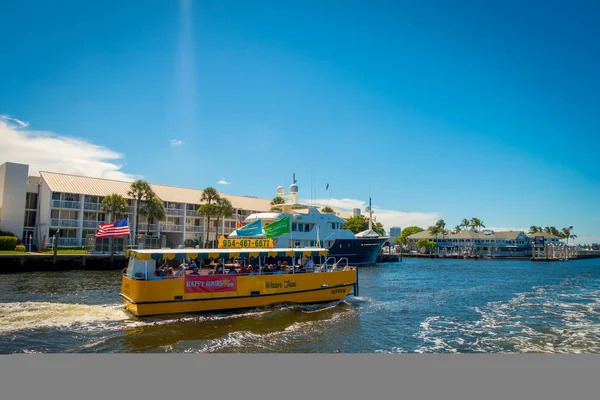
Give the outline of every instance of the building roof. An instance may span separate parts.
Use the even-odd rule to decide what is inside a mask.
[[[113,180],[52,172],[40,171],[40,176],[42,180],[46,182],[52,192],[58,192],[89,195],[94,196],[107,196],[111,194],[117,194],[129,199],[133,198],[127,194],[130,189],[131,182]],[[162,201],[190,204],[201,204],[200,198],[201,198],[203,191],[199,189],[195,189],[149,183],[150,187]],[[270,211],[271,207],[271,199],[260,198],[250,196],[228,195],[230,194],[219,193],[222,197],[227,198],[235,209],[255,211]],[[348,212],[341,210],[332,207],[335,213],[343,218],[351,216]],[[324,206],[316,206],[320,209]]]
[[[466,231],[461,231],[458,233],[445,235],[445,239],[495,239],[514,240],[521,234],[525,233],[521,231],[501,231],[487,234],[483,232],[475,232],[471,230]],[[411,240],[427,239],[431,239],[436,238],[430,234],[426,229],[425,231],[419,232],[408,237]],[[557,237],[553,237],[550,235],[546,238],[559,238]],[[442,235],[438,235],[438,239],[442,239]],[[533,236],[526,235],[530,238],[533,238]]]

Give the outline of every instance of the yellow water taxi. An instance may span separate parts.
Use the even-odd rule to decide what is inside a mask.
[[[136,316],[213,311],[256,307],[280,303],[313,303],[339,301],[351,294],[358,295],[358,277],[356,268],[348,266],[345,259],[336,260],[331,257],[327,258],[327,248],[262,248],[248,247],[240,248],[156,250],[144,249],[129,250],[129,262],[122,279],[121,295],[127,309]],[[278,257],[287,257],[292,260],[291,266],[299,259],[315,259],[314,268],[289,267],[275,272],[269,272],[267,262]],[[174,276],[161,276],[165,266],[170,270],[175,269]],[[220,262],[216,268],[212,268],[215,262]]]

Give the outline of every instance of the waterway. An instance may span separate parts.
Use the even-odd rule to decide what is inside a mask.
[[[305,306],[283,305],[242,311],[155,317],[137,319],[124,311],[119,295],[121,271],[81,271],[0,274],[0,353],[97,353],[165,352],[186,353],[209,352],[232,353],[498,353],[600,353],[600,259],[545,263],[535,263],[527,261],[406,259],[402,262],[360,269],[360,297],[349,297],[340,303]]]

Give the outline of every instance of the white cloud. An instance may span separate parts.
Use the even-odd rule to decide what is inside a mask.
[[[182,145],[185,143],[181,140],[177,139],[173,139],[170,141],[171,145],[176,146]]]
[[[392,227],[397,226],[403,228],[415,225],[425,228],[436,223],[437,220],[441,218],[441,213],[437,212],[408,212],[391,209],[383,209],[373,206],[374,217],[376,221],[382,223],[387,232]],[[328,205],[332,207],[350,211],[354,208],[360,208],[361,214],[365,214],[366,202],[361,200],[344,198],[345,199],[332,199],[316,199],[315,202],[324,205]]]
[[[227,185],[231,184],[230,182],[226,181],[227,180],[223,177],[222,176],[221,180],[218,181],[217,184],[222,185]]]
[[[123,160],[123,155],[107,148],[76,138],[58,135],[52,132],[38,131],[26,129],[29,124],[11,117],[2,116],[0,120],[0,163],[9,162],[28,164],[30,175],[36,175],[41,171],[47,171],[72,174],[118,180],[131,181],[139,177],[121,171],[123,166],[119,161]]]
[[[29,126],[29,123],[20,120],[15,118],[10,117],[6,115],[2,115],[1,117],[0,115],[0,119],[11,122],[11,121],[17,123],[20,127],[24,128]]]

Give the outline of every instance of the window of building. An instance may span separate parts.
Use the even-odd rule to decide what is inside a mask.
[[[78,218],[78,211],[70,210],[60,210],[60,219],[63,220],[69,219],[70,220],[77,220]]]
[[[52,209],[51,212],[51,218],[54,219],[58,219],[59,217],[59,212],[60,214],[59,210],[55,209]]]
[[[26,209],[37,209],[37,205],[38,195],[37,193],[26,193]]]
[[[25,210],[24,222],[24,226],[27,227],[35,227],[36,213],[36,211],[31,211],[27,210],[26,212]]]
[[[60,200],[61,198],[61,193],[59,192],[53,192],[52,195],[52,200]]]

